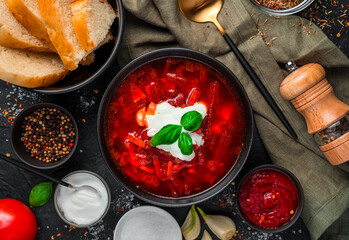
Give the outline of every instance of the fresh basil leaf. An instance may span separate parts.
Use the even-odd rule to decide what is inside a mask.
[[[184,114],[181,119],[181,124],[184,128],[185,130],[190,131],[196,131],[201,125],[203,119],[201,114],[199,112],[195,111],[191,111]]]
[[[39,207],[42,206],[47,203],[50,198],[52,194],[53,186],[53,182],[42,182],[33,187],[33,188],[31,191],[29,199],[29,203],[31,208],[35,207]]]
[[[193,147],[192,140],[191,136],[187,133],[184,132],[180,134],[178,142],[178,145],[183,155],[189,155],[193,153]]]
[[[151,145],[153,146],[162,145],[160,144],[168,145],[172,144],[177,141],[182,130],[182,126],[178,125],[175,125],[169,124],[165,126],[162,129],[152,137],[151,141]]]

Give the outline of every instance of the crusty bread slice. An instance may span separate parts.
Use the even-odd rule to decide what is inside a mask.
[[[22,26],[10,12],[5,0],[0,0],[0,45],[11,48],[27,49],[28,50],[40,52],[50,52],[51,50],[46,46],[38,39],[32,35]]]
[[[114,9],[112,8],[106,0],[74,0],[72,4],[73,22],[76,34],[79,41],[84,50],[88,52],[96,48],[104,40],[107,35],[110,28],[113,23],[116,16]]]
[[[9,9],[12,14],[30,33],[41,41],[52,50],[56,52],[56,50],[51,41],[49,37],[45,26],[39,11],[38,2],[37,0],[6,0],[7,5]]]
[[[72,70],[76,69],[79,63],[87,54],[80,44],[75,33],[73,23],[72,17],[73,17],[71,6],[72,0],[38,0],[39,9],[43,20],[47,29],[48,34],[52,43],[55,47],[63,62],[67,69]]]
[[[19,86],[30,88],[47,87],[64,78],[69,72],[62,63],[58,55],[54,53],[39,53],[22,50],[3,47],[0,46],[0,79]]]

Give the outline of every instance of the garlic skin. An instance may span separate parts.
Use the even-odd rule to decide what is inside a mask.
[[[200,213],[206,222],[211,231],[220,239],[223,240],[230,240],[234,235],[236,231],[236,227],[234,222],[233,221],[233,220],[226,216],[220,215],[210,215],[206,214],[199,208],[197,208]]]
[[[204,233],[203,236],[201,240],[212,240],[212,238],[210,234],[205,230],[204,229]]]
[[[194,240],[199,236],[201,229],[201,225],[198,213],[197,212],[194,205],[193,204],[181,228],[182,233],[185,239],[186,240]]]

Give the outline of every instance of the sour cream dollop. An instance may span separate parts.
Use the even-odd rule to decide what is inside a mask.
[[[147,115],[146,119],[148,126],[148,131],[147,133],[149,137],[152,137],[158,132],[166,125],[171,124],[180,125],[180,121],[183,115],[188,112],[192,111],[196,111],[200,113],[204,119],[207,113],[207,109],[205,105],[201,103],[195,103],[194,105],[182,108],[173,106],[167,102],[163,102],[156,106],[156,110],[154,115]],[[159,145],[155,147],[171,153],[175,157],[185,161],[191,161],[195,156],[195,151],[190,155],[183,155],[178,145],[178,139],[176,142],[170,145]],[[182,132],[187,132],[191,137],[194,145],[200,146],[203,144],[203,140],[202,135],[193,132],[187,131],[183,128]]]
[[[77,172],[67,176],[63,180],[74,186],[78,186],[85,185],[90,186],[96,189],[100,194],[100,196],[94,192],[90,190],[76,190],[69,188],[61,186],[57,186],[57,195],[56,200],[58,208],[60,212],[64,217],[68,221],[77,225],[92,225],[95,223],[103,216],[109,205],[109,198],[107,190],[105,185],[99,178],[92,174],[88,173],[81,172]]]

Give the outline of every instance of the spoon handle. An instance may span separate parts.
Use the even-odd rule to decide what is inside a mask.
[[[225,33],[223,36],[226,41],[234,53],[245,70],[249,76],[263,96],[267,102],[276,114],[286,128],[294,139],[298,138],[295,132],[277,105],[274,100],[261,81],[253,69],[249,64],[247,61],[233,42],[229,36]]]
[[[22,163],[18,161],[0,154],[0,159],[1,159],[9,163],[25,170],[32,173],[47,179],[52,181],[58,184],[68,187],[70,187],[70,184],[52,177],[37,170]]]

